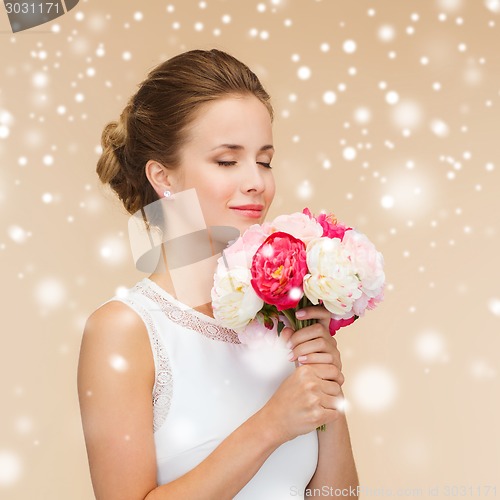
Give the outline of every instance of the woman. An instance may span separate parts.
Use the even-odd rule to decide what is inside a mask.
[[[240,344],[234,331],[219,326],[213,317],[210,301],[189,309],[178,298],[169,263],[164,259],[164,264],[130,290],[126,297],[115,297],[96,310],[87,321],[81,346],[78,383],[82,419],[94,491],[98,499],[272,499],[311,496],[314,490],[318,496],[351,487],[351,494],[358,484],[345,415],[335,407],[342,398],[341,386],[344,379],[335,339],[328,332],[330,313],[320,306],[304,308],[304,319],[313,318],[320,322],[295,332],[286,327],[280,337],[288,344],[289,360],[277,370],[253,372],[248,345]],[[268,96],[255,75],[245,65],[224,52],[215,50],[186,52],[158,66],[148,76],[122,113],[120,121],[108,124],[102,135],[103,152],[96,169],[102,182],[111,185],[131,215],[166,197],[175,203],[175,197],[194,189],[207,226],[232,226],[242,232],[252,224],[263,222],[276,190],[270,163],[274,152],[271,126],[273,113]],[[189,285],[206,293],[209,283],[201,281]],[[326,423],[326,431],[315,430]],[[300,355],[301,366],[294,367]]]

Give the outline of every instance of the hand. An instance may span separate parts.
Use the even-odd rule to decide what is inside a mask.
[[[282,384],[263,409],[264,412],[270,412],[270,418],[275,418],[282,440],[292,439],[298,435],[307,433],[337,419],[340,413],[339,402],[343,400],[341,386],[345,380],[341,370],[342,366],[336,340],[329,333],[330,312],[322,306],[312,306],[301,309],[306,314],[298,319],[314,319],[318,322],[294,332],[292,328],[284,328],[281,333],[281,337],[290,348],[292,356],[291,361],[297,360],[302,364]]]
[[[335,381],[338,371],[333,364],[311,364],[298,367],[294,372],[283,381],[271,398],[259,412],[267,426],[273,430],[274,439],[280,444],[294,438],[299,435],[308,433],[338,418],[339,412],[336,408],[337,398],[341,392],[340,385]]]
[[[290,328],[284,328],[281,333],[282,338],[287,344],[291,351],[292,356],[291,361],[297,361],[303,365],[311,365],[324,364],[333,365],[336,369],[336,374],[334,380],[341,386],[344,382],[344,377],[341,371],[342,369],[340,354],[337,348],[337,341],[329,334],[329,326],[331,313],[321,305],[304,307],[300,311],[306,314],[297,318],[301,320],[314,319],[318,322],[309,326],[302,328],[295,332]]]

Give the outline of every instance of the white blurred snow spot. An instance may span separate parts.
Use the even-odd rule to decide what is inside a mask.
[[[500,0],[485,0],[484,2],[487,9],[494,13],[500,13]]]
[[[343,151],[343,158],[348,161],[351,161],[355,159],[357,155],[356,149],[352,147],[345,147]]]
[[[482,359],[475,359],[470,363],[469,368],[471,375],[476,378],[482,380],[494,379],[497,375],[497,370],[486,361]]]
[[[388,209],[393,208],[394,204],[395,201],[393,196],[389,195],[386,195],[382,197],[381,202],[381,206],[386,209]]]
[[[115,370],[119,372],[123,372],[127,370],[129,366],[129,365],[126,359],[122,356],[117,354],[114,354],[110,356],[109,361],[111,367]]]
[[[415,339],[414,346],[416,354],[422,361],[431,362],[446,361],[449,357],[445,350],[445,342],[443,336],[435,331],[429,330],[419,334]]]
[[[439,119],[435,119],[431,121],[430,127],[432,131],[436,136],[441,137],[447,137],[449,134],[449,128],[448,126],[443,120]]]
[[[22,463],[20,457],[16,454],[10,451],[6,450],[0,450],[0,487],[8,487],[12,485],[18,481],[21,477],[23,468]]]
[[[399,95],[397,92],[393,91],[389,91],[386,95],[386,102],[391,105],[394,105],[398,103],[399,101]]]
[[[343,49],[346,53],[350,54],[355,52],[357,48],[357,45],[355,41],[351,40],[346,40],[343,44]]]
[[[301,66],[298,70],[297,74],[300,80],[305,80],[309,79],[311,75],[311,71],[309,67],[305,66]]]
[[[364,410],[371,412],[380,412],[389,408],[393,403],[397,394],[397,384],[396,379],[392,373],[385,367],[378,365],[372,365],[362,369],[353,376],[351,390],[352,394],[358,406]]]
[[[65,287],[58,279],[49,277],[39,281],[34,290],[35,298],[39,305],[44,307],[53,308],[60,306],[66,298],[67,294]]]
[[[500,299],[493,297],[495,298],[491,298],[488,302],[488,308],[493,315],[498,316],[500,317]]]
[[[323,100],[325,104],[330,105],[334,104],[336,102],[337,98],[337,97],[334,91],[326,91],[323,95]]]
[[[382,25],[378,30],[378,39],[384,42],[388,42],[392,41],[395,37],[395,30],[393,26],[391,25]]]
[[[21,244],[25,242],[31,234],[19,225],[11,225],[8,229],[8,234],[12,241],[16,243]]]

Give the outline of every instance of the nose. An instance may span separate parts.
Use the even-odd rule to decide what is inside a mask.
[[[254,161],[248,160],[250,161],[246,162],[243,169],[241,169],[242,173],[241,185],[241,191],[245,193],[253,191],[253,192],[260,193],[264,191],[266,187],[265,172],[263,171],[266,167],[259,165]]]

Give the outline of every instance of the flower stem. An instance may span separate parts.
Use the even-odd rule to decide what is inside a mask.
[[[290,322],[295,331],[304,327],[309,326],[318,320],[313,319],[305,320],[301,320],[297,319],[295,315],[296,309],[289,309],[281,311],[284,315]],[[304,295],[301,300],[299,304],[299,309],[309,306],[307,297]],[[326,424],[324,424],[315,429],[318,431],[326,431]],[[296,369],[299,365],[298,360],[295,360]]]
[[[287,309],[282,311],[285,317],[289,320],[292,327],[295,331],[300,328],[302,328],[302,325],[300,325],[300,321],[296,319],[295,314],[295,310],[293,309]]]

